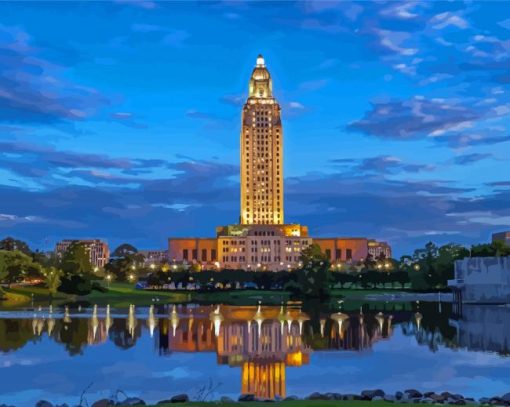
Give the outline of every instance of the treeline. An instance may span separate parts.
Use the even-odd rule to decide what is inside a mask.
[[[297,296],[327,298],[333,289],[370,289],[379,288],[392,289],[434,290],[446,288],[448,280],[454,278],[454,262],[465,257],[510,256],[510,248],[501,242],[474,245],[469,248],[452,243],[440,246],[430,242],[410,255],[403,256],[399,259],[373,258],[369,257],[362,262],[341,265],[331,264],[317,245],[312,245],[301,253],[301,268],[292,271],[266,272],[248,272],[244,270],[202,270],[199,264],[146,264],[144,257],[132,245],[125,243],[116,248],[103,270],[91,265],[87,248],[79,243],[72,244],[62,256],[48,255],[38,251],[32,251],[25,242],[9,237],[0,241],[0,283],[8,287],[13,283],[29,282],[46,286],[52,296],[58,291],[73,294],[85,295],[94,290],[106,290],[97,280],[137,282],[142,279],[146,286],[158,289],[170,286],[185,289],[190,285],[202,290],[248,288],[289,291]]]
[[[0,241],[0,283],[9,289],[12,284],[21,283],[39,284],[47,287],[51,296],[55,295],[58,291],[70,294],[86,295],[94,289],[103,290],[102,285],[95,281],[96,277],[90,260],[89,254],[85,246],[78,243],[72,244],[66,252],[60,257],[53,255],[49,256],[39,251],[32,251],[26,243],[11,237],[8,237]]]

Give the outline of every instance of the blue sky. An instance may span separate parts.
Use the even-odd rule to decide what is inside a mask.
[[[274,93],[282,106],[285,141],[285,221],[307,224],[313,236],[366,236],[390,241],[399,256],[428,241],[469,243],[487,241],[492,231],[510,229],[510,136],[507,130],[510,112],[510,3],[499,2],[237,2],[114,2],[0,3],[0,234],[26,239],[33,247],[50,248],[61,237],[102,237],[114,246],[127,240],[142,248],[164,248],[167,236],[213,236],[215,226],[238,221],[238,184],[240,111],[256,56],[262,52],[273,78]]]

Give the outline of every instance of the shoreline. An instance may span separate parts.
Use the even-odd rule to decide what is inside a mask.
[[[380,389],[364,390],[359,393],[352,393],[344,394],[331,392],[325,393],[315,392],[304,398],[289,396],[282,398],[277,396],[273,399],[259,398],[252,394],[241,394],[237,400],[224,396],[216,400],[207,401],[199,400],[193,400],[185,393],[175,395],[167,399],[152,403],[146,403],[142,398],[125,396],[99,399],[93,402],[85,402],[86,406],[95,407],[124,406],[138,406],[161,407],[174,405],[179,403],[194,407],[221,405],[248,404],[253,407],[262,406],[269,402],[280,402],[289,407],[295,406],[304,407],[332,407],[336,406],[347,407],[380,407],[389,403],[412,404],[455,405],[492,406],[510,406],[510,392],[500,396],[484,397],[477,399],[444,391],[440,393],[436,392],[421,392],[415,389],[409,389],[392,393],[386,393]],[[68,407],[68,404],[53,404],[49,401],[41,400],[34,405],[38,407]],[[8,404],[3,404],[0,406],[16,407]],[[78,405],[77,407],[85,407]]]

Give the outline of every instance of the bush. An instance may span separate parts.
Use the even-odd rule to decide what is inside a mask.
[[[58,290],[63,293],[81,295],[87,295],[92,291],[93,287],[90,280],[81,276],[77,275],[67,276],[62,278],[60,286]]]

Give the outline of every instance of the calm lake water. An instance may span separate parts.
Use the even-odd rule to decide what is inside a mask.
[[[187,393],[192,398],[208,397],[213,400],[225,395],[235,398],[241,393],[252,393],[262,397],[306,396],[314,391],[352,393],[366,389],[381,388],[388,392],[412,388],[434,391],[451,391],[474,397],[500,395],[510,390],[510,359],[507,355],[510,347],[510,308],[493,306],[464,306],[462,316],[453,315],[449,304],[385,304],[381,310],[369,304],[356,311],[325,310],[313,305],[279,307],[171,305],[123,309],[99,307],[70,308],[67,313],[64,308],[40,308],[0,312],[0,402],[22,406],[33,406],[37,400],[46,399],[60,403],[77,404],[83,389],[89,403],[119,390],[150,402],[166,399],[177,393]]]

